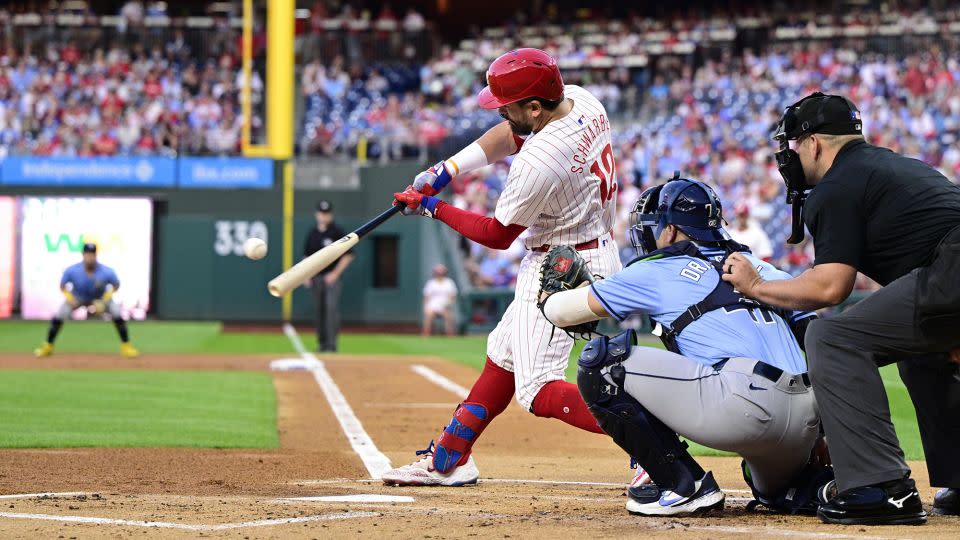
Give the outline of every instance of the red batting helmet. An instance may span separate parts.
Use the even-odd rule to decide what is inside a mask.
[[[534,48],[523,48],[506,53],[495,60],[490,66],[486,74],[488,85],[479,93],[478,102],[483,109],[494,109],[527,98],[536,97],[553,101],[563,98],[563,81],[555,59],[545,52]]]

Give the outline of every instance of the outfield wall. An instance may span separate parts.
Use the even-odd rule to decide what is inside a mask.
[[[255,189],[177,189],[129,186],[10,186],[5,191],[14,196],[147,197],[154,201],[153,253],[150,314],[165,319],[203,319],[237,321],[275,321],[281,317],[281,302],[267,293],[266,282],[281,271],[282,248],[281,183],[275,178],[270,187]],[[357,257],[344,276],[342,319],[348,323],[414,323],[420,321],[422,288],[435,262],[452,263],[450,250],[435,247],[442,245],[440,224],[424,219],[398,216],[374,231],[354,249]],[[340,189],[298,190],[295,195],[294,257],[297,261],[302,255],[304,237],[314,224],[313,208],[320,198],[333,202],[337,221],[348,232],[387,207],[394,191],[402,189],[422,167],[411,163],[385,167],[366,167],[359,170],[359,185],[347,182]],[[241,244],[250,236],[266,237],[270,251],[264,260],[253,262],[242,256]],[[294,292],[293,317],[296,321],[311,321],[314,307],[308,289],[300,288]]]

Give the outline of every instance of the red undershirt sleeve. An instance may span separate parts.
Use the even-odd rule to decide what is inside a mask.
[[[514,155],[518,153],[522,147],[525,141],[525,138],[513,133],[512,135],[515,143],[517,147],[517,150],[512,154]]]
[[[447,225],[468,239],[490,248],[501,250],[507,249],[512,243],[527,227],[515,224],[506,226],[494,218],[478,214],[465,210],[460,209],[443,201],[439,201],[435,212],[434,217]]]

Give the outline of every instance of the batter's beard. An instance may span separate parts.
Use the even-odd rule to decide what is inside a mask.
[[[520,124],[508,119],[508,123],[510,128],[513,133],[517,135],[524,136],[529,135],[533,130],[532,125],[526,126]]]

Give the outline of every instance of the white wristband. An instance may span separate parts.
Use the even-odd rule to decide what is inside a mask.
[[[601,318],[592,311],[589,306],[588,296],[590,291],[590,287],[581,287],[571,290],[554,293],[544,302],[543,312],[548,321],[554,325],[561,328],[597,320]]]
[[[445,163],[450,165],[448,172],[454,177],[464,173],[473,171],[488,165],[487,157],[483,149],[477,142],[473,142],[456,154],[445,161]]]

